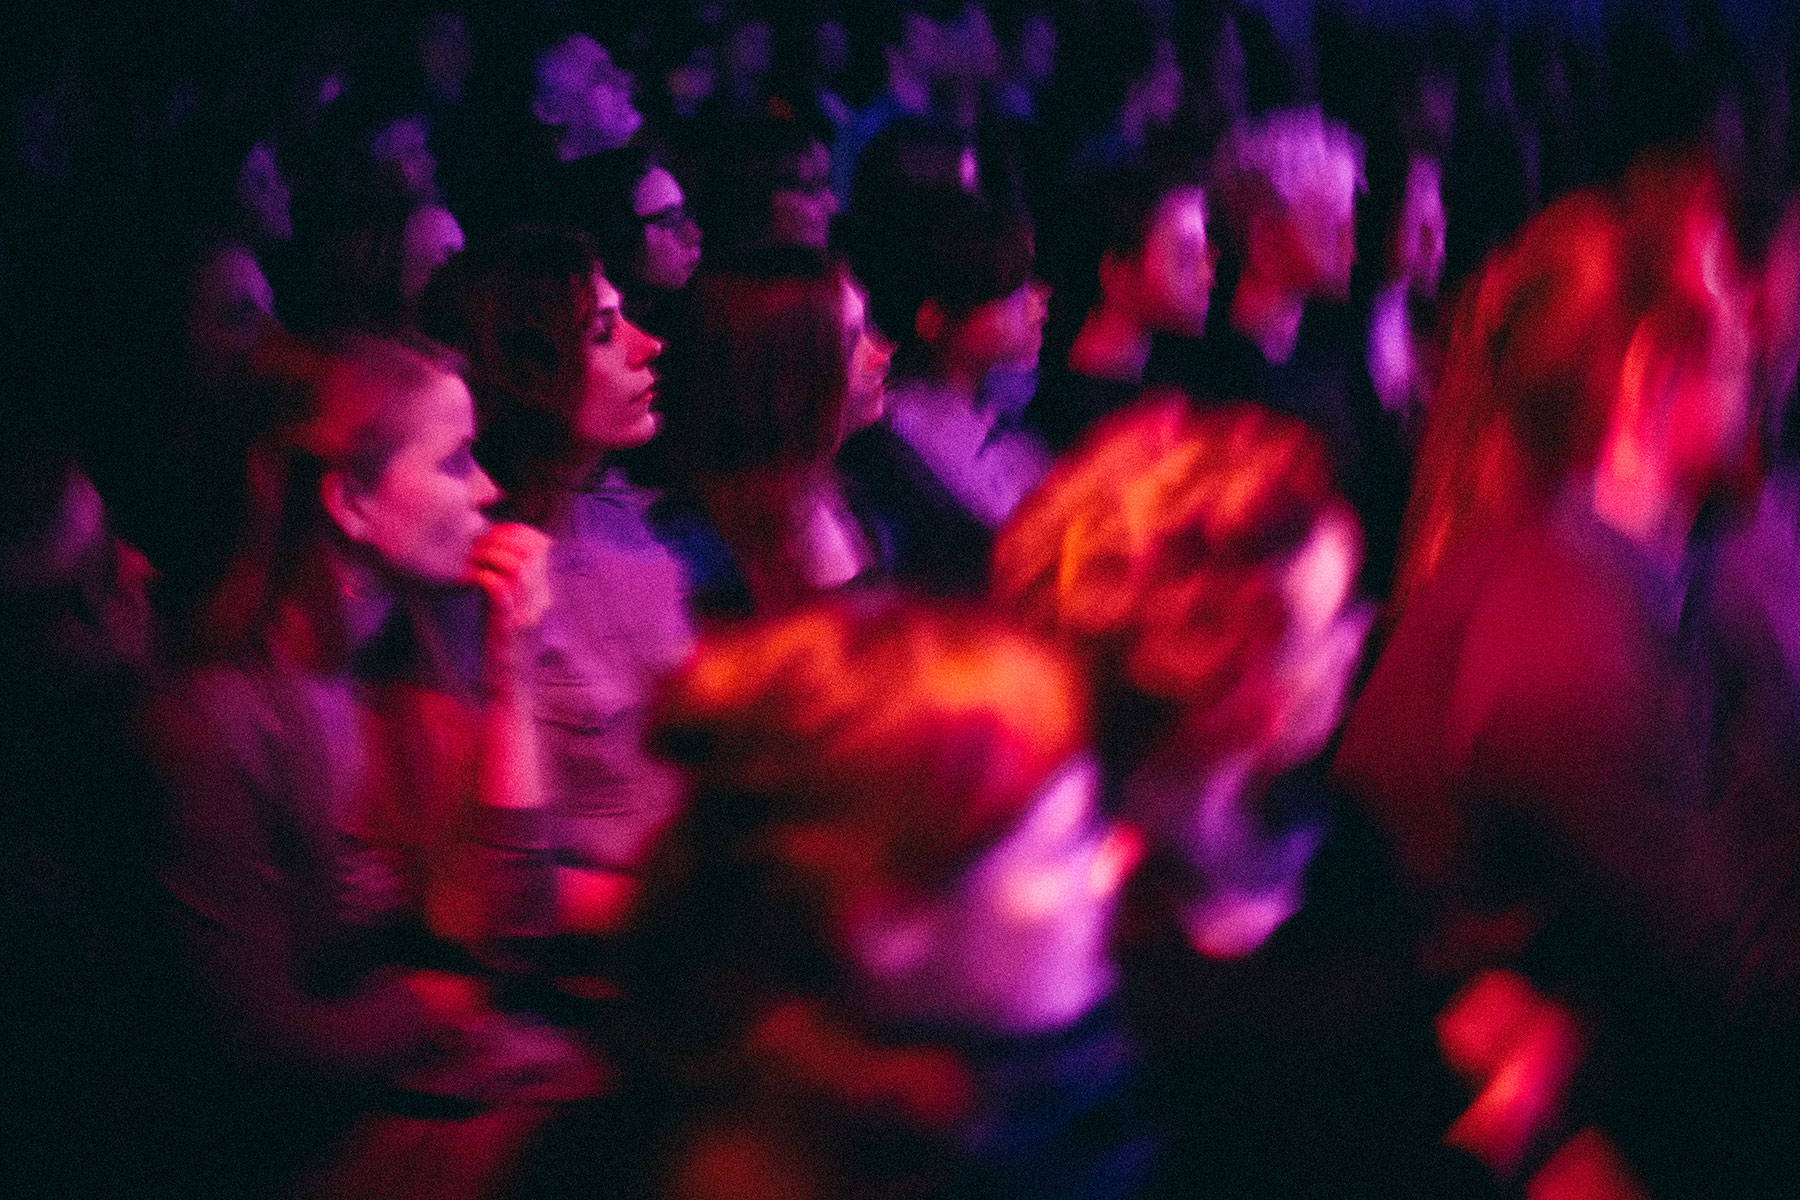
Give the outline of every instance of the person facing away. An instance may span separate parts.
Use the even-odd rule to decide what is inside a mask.
[[[1131,843],[1099,813],[1082,686],[1070,663],[1045,643],[979,611],[918,604],[854,604],[840,599],[713,635],[661,699],[653,743],[685,770],[694,790],[688,815],[667,844],[645,911],[639,987],[649,1028],[694,1103],[668,1149],[663,1195],[678,1197],[821,1195],[1128,1196],[1146,1180],[1156,1149],[1130,1039],[1111,1000],[1116,979],[1106,946],[1116,889],[1131,865]]]

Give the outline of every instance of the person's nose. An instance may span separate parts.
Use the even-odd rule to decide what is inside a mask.
[[[633,356],[631,362],[634,369],[646,367],[662,353],[665,343],[660,339],[650,334],[634,324],[626,322],[630,335],[635,339]]]
[[[484,510],[498,503],[505,494],[483,468],[477,466],[474,484],[475,507],[480,510]]]

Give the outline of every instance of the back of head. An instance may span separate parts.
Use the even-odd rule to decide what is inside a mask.
[[[762,117],[730,123],[721,130],[721,137],[700,165],[703,175],[694,188],[698,220],[715,252],[730,255],[768,240],[772,198],[778,190],[795,187],[802,161],[819,138],[796,120]]]
[[[814,253],[793,249],[774,249],[743,257],[729,270],[704,272],[695,280],[689,341],[671,364],[663,385],[666,412],[663,439],[670,460],[687,476],[713,477],[751,470],[781,470],[817,466],[830,460],[842,436],[851,347],[845,343],[844,305],[848,280],[843,269]]]
[[[1593,467],[1608,420],[1625,336],[1620,291],[1625,255],[1624,225],[1610,196],[1586,190],[1562,197],[1540,214],[1465,287],[1454,312],[1441,380],[1430,409],[1405,520],[1395,592],[1396,609],[1470,534],[1547,504],[1570,477]]]
[[[643,225],[634,208],[634,191],[650,170],[663,164],[643,143],[634,143],[616,149],[599,152],[558,166],[539,204],[538,219],[551,224],[579,229],[593,239],[596,252],[613,270],[616,284],[624,288],[632,278],[643,237]]]
[[[1103,740],[1115,755],[1123,742],[1156,734],[1159,721],[1177,712],[1213,714],[1199,725],[1227,744],[1251,734],[1262,715],[1261,682],[1287,634],[1290,617],[1282,596],[1283,572],[1327,514],[1352,516],[1333,486],[1329,457],[1321,437],[1297,420],[1251,405],[1197,412],[1177,393],[1149,396],[1103,424],[1057,466],[1001,530],[994,552],[993,581],[995,599],[1032,626],[1077,648],[1091,665],[1100,697]]]
[[[1080,677],[1053,648],[990,615],[899,603],[871,609],[833,602],[703,639],[695,658],[667,684],[654,713],[651,744],[685,770],[692,786],[690,812],[668,841],[647,909],[647,929],[666,943],[650,967],[686,1009],[680,988],[704,980],[710,962],[734,961],[742,988],[714,1018],[738,1029],[757,1017],[758,1002],[780,992],[828,993],[842,982],[841,929],[860,898],[890,888],[940,892],[1023,818],[1037,790],[1086,745],[1086,713]],[[699,1004],[684,1019],[704,1021]]]
[[[870,312],[882,334],[903,345],[915,341],[915,322],[920,306],[928,299],[937,299],[951,319],[958,319],[983,303],[1010,295],[1028,280],[1032,268],[1033,235],[1027,218],[956,187],[933,186],[915,190],[883,213],[866,212],[847,224],[846,246],[856,275],[868,288]]]

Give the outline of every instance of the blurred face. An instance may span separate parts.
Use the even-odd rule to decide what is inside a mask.
[[[1215,256],[1208,240],[1202,189],[1194,187],[1174,190],[1160,204],[1141,253],[1134,283],[1144,327],[1153,331],[1197,338],[1204,331],[1213,281]]]
[[[965,6],[950,27],[948,42],[951,70],[961,77],[972,80],[991,80],[999,75],[1001,63],[1001,49],[988,12],[982,5],[972,3]]]
[[[849,384],[844,416],[844,436],[848,436],[880,420],[885,407],[885,383],[894,347],[869,328],[866,316],[866,298],[861,288],[847,280],[844,286],[844,338],[849,350]]]
[[[619,294],[605,278],[597,274],[593,280],[596,308],[586,338],[587,370],[580,403],[573,420],[574,436],[591,450],[610,451],[643,445],[655,434],[659,419],[651,407],[656,397],[656,376],[651,364],[662,351],[663,343],[632,324],[621,312]]]
[[[814,141],[797,161],[791,179],[785,181],[772,193],[770,203],[770,241],[776,245],[825,250],[829,244],[831,218],[838,210],[837,197],[830,187],[830,154],[821,143]]]
[[[1043,787],[1018,825],[966,871],[948,894],[888,898],[874,902],[853,924],[850,941],[874,1009],[890,1019],[943,1023],[983,1032],[1018,1035],[1051,1031],[1072,1024],[1104,997],[1113,983],[1106,942],[1118,888],[1133,862],[1126,841],[1102,820],[1097,807],[1098,771],[1090,760],[1075,760]]]
[[[265,141],[256,143],[247,154],[237,181],[237,197],[240,208],[248,218],[253,236],[268,241],[286,241],[293,236],[290,189],[281,174],[272,144]]]
[[[772,65],[773,47],[772,27],[766,20],[752,19],[737,25],[727,39],[724,50],[724,64],[727,71],[735,80],[746,81],[758,79],[767,74]]]
[[[958,361],[982,372],[999,367],[1029,369],[1036,366],[1043,339],[1043,328],[1047,317],[1048,287],[1040,281],[1030,279],[1008,296],[979,305],[950,330],[947,352]]]
[[[416,300],[438,268],[464,248],[464,234],[454,216],[446,209],[433,205],[418,207],[408,218],[403,230],[402,294],[408,302]]]
[[[1445,219],[1439,167],[1435,160],[1415,157],[1409,168],[1394,250],[1397,271],[1410,281],[1410,290],[1421,299],[1433,299],[1439,290],[1445,257]]]
[[[1678,485],[1693,499],[1702,499],[1738,476],[1749,443],[1752,348],[1746,298],[1741,288],[1725,283],[1711,297],[1715,323],[1713,343],[1703,369],[1679,372],[1674,382],[1669,411],[1670,454]]]
[[[369,548],[391,572],[403,579],[435,587],[463,582],[474,544],[490,527],[483,510],[500,499],[500,491],[474,460],[471,449],[476,426],[471,396],[465,385],[453,375],[440,374],[410,401],[406,436],[371,488],[347,484],[348,521],[339,521],[351,539]]]
[[[577,33],[551,50],[538,64],[539,100],[537,107],[538,118],[561,127],[568,142],[584,152],[623,147],[644,120],[632,102],[633,75],[615,65],[608,51],[590,36]]]
[[[1367,606],[1354,603],[1352,591],[1360,563],[1357,534],[1351,518],[1336,514],[1324,517],[1286,570],[1282,588],[1290,623],[1289,634],[1274,672],[1280,698],[1267,752],[1271,765],[1278,768],[1303,764],[1323,749],[1343,717],[1346,695],[1374,614]]]
[[[473,47],[465,19],[457,13],[440,11],[431,14],[421,26],[417,43],[417,52],[421,70],[432,93],[440,98],[452,101],[460,100],[473,60]]]
[[[644,240],[639,259],[639,277],[649,286],[666,291],[678,290],[687,284],[699,262],[701,250],[701,230],[686,211],[684,194],[673,176],[659,165],[652,168],[638,183],[632,195],[633,210],[643,224]]]
[[[246,379],[256,350],[277,324],[273,314],[273,293],[254,256],[242,246],[227,246],[213,253],[201,265],[194,278],[186,327],[189,364],[195,378],[204,386],[217,389]]]
[[[1020,24],[1018,56],[1020,73],[1027,82],[1037,85],[1047,84],[1054,70],[1057,51],[1057,29],[1050,16],[1043,12],[1035,12],[1026,16]]]
[[[1347,179],[1342,187],[1317,186],[1299,197],[1287,215],[1290,233],[1297,244],[1295,285],[1307,294],[1338,302],[1348,300],[1355,253],[1354,206],[1355,184]]]
[[[398,118],[377,132],[371,142],[371,157],[399,183],[405,196],[421,200],[434,196],[436,191],[436,160],[429,148],[427,130],[423,119],[415,116]]]
[[[1183,79],[1173,45],[1169,40],[1164,39],[1158,42],[1150,71],[1141,85],[1144,111],[1149,123],[1157,128],[1167,128],[1174,120],[1179,110],[1183,89]]]

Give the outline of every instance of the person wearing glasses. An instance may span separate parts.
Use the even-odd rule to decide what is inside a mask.
[[[627,317],[656,335],[666,337],[681,302],[675,298],[684,291],[700,261],[703,232],[688,210],[684,189],[659,156],[642,145],[632,144],[561,165],[545,197],[543,217],[553,223],[570,225],[590,235],[601,258],[618,277],[618,286],[626,299]]]

